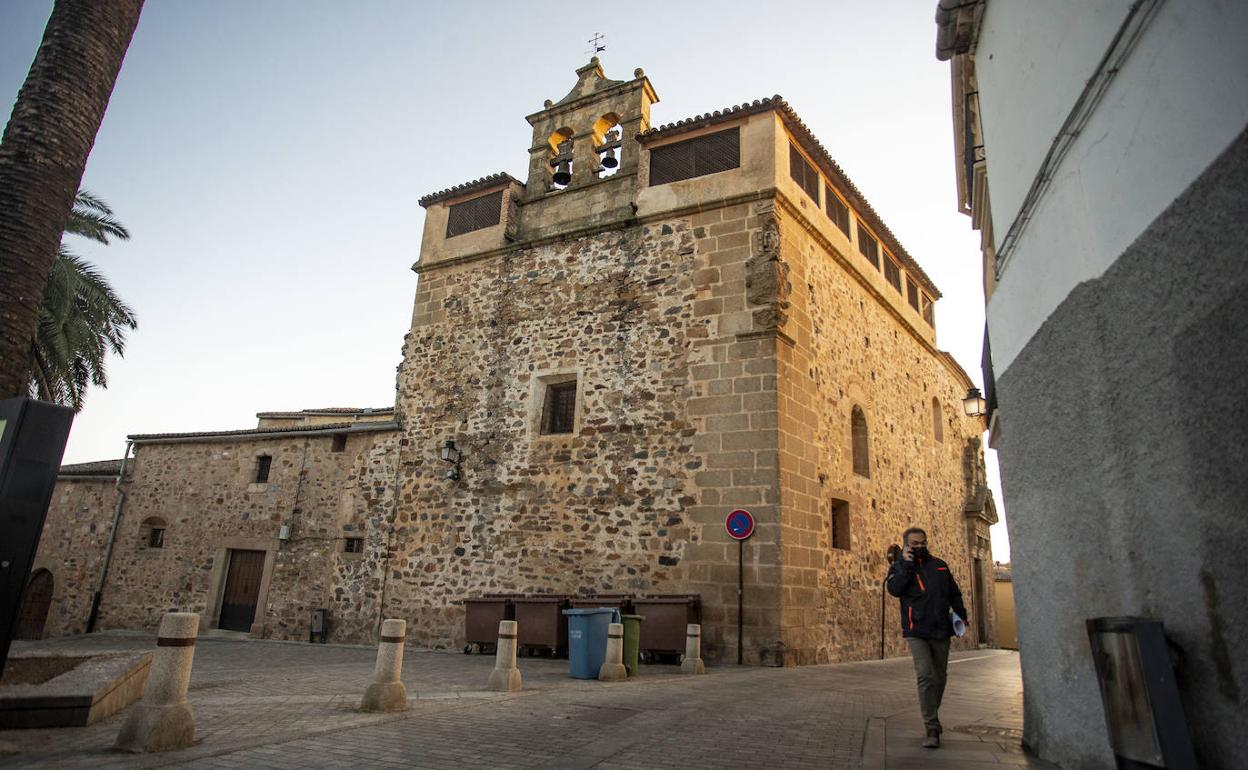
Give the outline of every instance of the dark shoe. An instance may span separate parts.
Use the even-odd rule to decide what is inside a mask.
[[[939,748],[940,744],[940,735],[939,731],[933,728],[929,728],[926,733],[926,736],[922,743],[923,747],[932,749]]]

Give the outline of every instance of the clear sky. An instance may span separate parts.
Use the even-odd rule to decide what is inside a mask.
[[[127,434],[254,427],[256,411],[319,407],[392,405],[403,336],[409,326],[423,216],[419,196],[502,170],[524,179],[531,131],[524,117],[570,91],[595,31],[606,36],[602,63],[608,77],[624,80],[642,66],[661,97],[651,116],[656,125],[779,93],[787,99],[944,293],[936,308],[939,341],[977,382],[984,319],[977,234],[957,211],[948,64],[935,60],[934,0],[770,2],[723,0],[586,6],[545,2],[331,2],[300,0],[147,1],[82,183],[109,202],[134,235],[131,241],[106,246],[74,241],[71,248],[96,264],[140,317],[123,359],[109,359],[109,389],[91,391],[68,442],[66,463],[121,457]],[[0,0],[0,93],[7,116],[36,50],[53,3],[39,0]],[[1009,559],[1003,523],[993,531],[994,558]],[[988,459],[999,509],[1004,515],[994,453]]]

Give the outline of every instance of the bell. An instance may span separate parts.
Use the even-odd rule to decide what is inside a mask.
[[[570,162],[565,159],[558,161],[558,167],[556,171],[553,175],[553,182],[558,185],[565,186],[569,184],[572,178],[570,171]]]
[[[608,148],[604,154],[601,163],[602,167],[609,169],[615,168],[620,164],[615,156],[615,148]]]

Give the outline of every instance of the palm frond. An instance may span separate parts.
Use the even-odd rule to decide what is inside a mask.
[[[31,391],[40,393],[42,397],[71,406],[76,410],[82,409],[88,385],[107,386],[105,363],[108,352],[124,355],[127,332],[138,327],[134,310],[125,304],[94,266],[69,251],[62,245],[49,277],[32,352],[32,370],[40,381],[31,383]]]
[[[127,241],[130,237],[129,231],[116,219],[113,211],[103,200],[85,190],[79,190],[75,197],[74,205],[66,225],[65,232],[91,239],[108,245],[110,236]]]

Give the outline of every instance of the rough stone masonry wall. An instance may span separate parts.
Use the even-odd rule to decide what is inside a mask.
[[[807,231],[800,216],[789,209],[781,214],[783,254],[792,287],[787,331],[796,345],[778,345],[784,606],[783,621],[786,652],[802,664],[866,659],[880,656],[882,581],[887,571],[886,550],[910,524],[926,528],[934,553],[948,562],[969,607],[973,607],[967,534],[962,507],[974,492],[964,475],[963,460],[968,443],[979,438],[981,423],[964,417],[961,400],[966,390],[960,379],[861,283],[828,245]],[[869,432],[870,478],[852,472],[851,411],[855,404],[864,410]],[[849,550],[832,548],[831,509],[834,498],[849,502],[851,539]],[[905,654],[896,599],[888,597],[883,607],[886,655]],[[940,402],[944,441],[935,440],[932,399]],[[970,633],[955,648],[972,646]],[[849,256],[872,269],[860,255]]]
[[[376,508],[385,508],[386,494],[379,481],[393,475],[379,446],[393,433],[350,434],[345,452],[331,452],[331,436],[256,438],[233,442],[137,444],[132,476],[102,603],[101,628],[154,628],[163,612],[174,609],[203,613],[206,624],[214,613],[213,568],[221,550],[248,541],[265,550],[276,550],[267,604],[256,609],[264,637],[296,639],[307,637],[310,608],[330,606],[333,637],[354,642],[371,638],[376,621],[376,600],[380,593],[380,574],[376,560],[343,552],[343,537],[359,532],[369,541],[378,541]],[[141,538],[144,520],[157,516],[167,523],[164,548],[147,548]],[[263,453],[273,457],[268,483],[254,484],[256,458]],[[280,544],[277,537],[281,523],[291,524],[290,540]]]
[[[486,592],[576,592],[700,593],[704,602],[704,641],[710,656],[736,654],[723,626],[731,615],[735,630],[736,554],[723,531],[724,505],[776,502],[775,449],[733,445],[720,437],[761,415],[757,428],[775,420],[767,341],[737,341],[732,325],[746,319],[743,264],[750,254],[750,212],[744,204],[730,210],[601,233],[423,273],[400,374],[398,403],[405,423],[395,541],[385,608],[411,619],[408,636],[433,647],[455,644],[463,638],[463,609],[452,601]],[[562,436],[530,436],[541,398],[533,379],[566,370],[579,373],[580,432]],[[777,640],[778,601],[773,586],[755,591],[746,648]],[[763,524],[748,581],[774,583],[774,515],[761,508]],[[447,481],[436,452],[447,437],[465,452],[460,481]]]
[[[53,596],[44,631],[44,637],[57,637],[85,632],[93,595],[104,554],[117,497],[115,480],[58,479],[47,515],[32,570],[48,569],[53,577]]]

